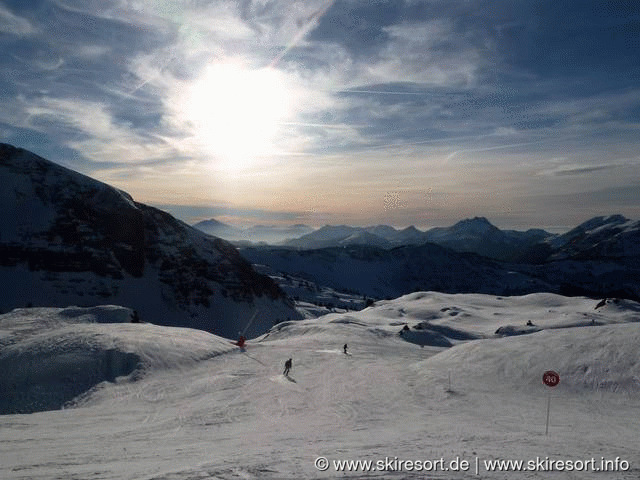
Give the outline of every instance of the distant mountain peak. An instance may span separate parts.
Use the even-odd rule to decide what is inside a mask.
[[[483,217],[474,217],[469,219],[465,219],[458,222],[451,227],[452,230],[457,232],[484,233],[488,231],[493,230],[498,231],[499,229],[490,222],[487,218]]]
[[[482,216],[474,216],[476,217],[464,219],[456,223],[459,224],[465,224],[484,225],[490,225],[494,226],[491,223],[486,217]]]
[[[197,223],[193,225],[196,229],[199,226],[207,226],[226,227],[230,227],[230,225],[212,218],[210,219],[204,220]]]

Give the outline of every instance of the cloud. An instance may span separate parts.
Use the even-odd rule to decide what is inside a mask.
[[[273,190],[287,193],[293,212],[299,203],[325,217],[332,202],[344,214],[355,205],[408,219],[425,206],[417,200],[420,184],[440,188],[457,210],[464,209],[465,190],[480,194],[493,188],[515,197],[533,192],[558,192],[566,185],[583,192],[594,179],[613,189],[618,176],[630,174],[640,128],[637,49],[633,48],[638,9],[624,10],[625,1],[600,10],[589,3],[535,5],[528,1],[478,0],[473,2],[328,0],[293,2],[282,0],[203,1],[139,0],[43,0],[36,9],[26,2],[0,6],[0,42],[4,53],[0,75],[0,125],[15,138],[39,138],[58,158],[72,148],[88,174],[94,172],[148,198],[175,196],[177,204],[209,201],[265,202],[282,211],[285,200],[273,200]],[[211,73],[220,65],[239,65],[247,77],[269,69],[286,92],[288,107],[270,127],[269,143],[255,161],[221,162],[211,144],[216,135],[203,135],[210,111],[220,126],[243,118],[211,105],[195,113],[185,108],[194,89],[216,89]],[[406,208],[384,211],[384,194],[399,191]],[[257,88],[245,96],[260,104],[262,94]],[[248,128],[246,138],[238,134],[238,141],[253,141]],[[439,206],[438,215],[445,216],[448,206]],[[479,202],[488,207],[493,198]],[[212,94],[208,100],[224,102]]]
[[[498,127],[494,130],[493,135],[500,136],[510,136],[519,134],[520,132],[516,129],[512,127],[505,127],[501,126],[499,127]]]
[[[388,42],[388,34],[383,27],[396,23],[403,8],[400,2],[383,1],[375,2],[338,0],[332,4],[310,35],[310,40],[335,44],[347,50],[351,56],[364,59],[374,57],[377,51]]]
[[[136,131],[129,124],[116,121],[105,104],[75,99],[42,98],[31,102],[25,101],[24,110],[26,117],[24,126],[36,131],[58,135],[68,147],[75,149],[94,162],[120,165],[124,163],[139,164],[168,158],[172,152],[171,147],[162,138]]]
[[[608,165],[583,166],[569,165],[564,165],[551,170],[546,170],[539,173],[539,175],[556,176],[567,176],[580,175],[615,169],[621,166],[613,163]]]
[[[475,47],[457,36],[452,23],[441,20],[434,20],[420,23],[409,23],[389,26],[384,29],[389,34],[389,40],[385,48],[381,50],[378,60],[369,71],[372,76],[373,83],[380,82],[400,81],[439,87],[456,87],[472,85],[475,81],[481,58]]]
[[[78,45],[75,51],[75,55],[80,58],[89,59],[98,59],[104,57],[108,55],[112,52],[112,48],[107,45],[102,45],[88,44],[86,45]]]
[[[632,170],[637,168],[640,164],[640,156],[633,158],[618,158],[615,162],[590,164],[584,161],[581,163],[575,163],[565,158],[552,159],[550,162],[553,166],[537,172],[537,175],[542,176],[562,177],[571,176],[577,176],[595,173],[604,173],[615,174],[615,170]]]
[[[34,34],[38,31],[31,23],[30,21],[13,13],[5,6],[0,4],[0,32],[3,33],[20,37],[29,36]]]
[[[132,26],[136,28],[144,27],[150,29],[165,31],[171,27],[173,13],[179,14],[180,7],[178,2],[171,2],[164,0],[155,1],[143,0],[86,0],[82,2],[71,2],[67,0],[47,0],[53,5],[63,12],[81,17],[88,17],[112,23]]]

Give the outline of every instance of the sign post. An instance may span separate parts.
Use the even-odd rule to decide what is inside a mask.
[[[549,370],[544,372],[543,377],[543,383],[549,387],[554,387],[558,385],[560,380],[559,374],[553,370]],[[548,431],[550,414],[550,408],[551,394],[549,390],[547,406],[546,425],[545,431],[545,435],[548,435]]]

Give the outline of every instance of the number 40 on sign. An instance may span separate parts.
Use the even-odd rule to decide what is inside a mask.
[[[549,387],[553,387],[557,386],[560,380],[559,374],[553,370],[549,370],[543,373],[543,383]]]

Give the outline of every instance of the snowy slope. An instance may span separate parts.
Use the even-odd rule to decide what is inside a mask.
[[[206,479],[434,478],[439,479],[497,478],[637,479],[640,472],[640,455],[637,448],[640,412],[637,345],[640,339],[639,304],[612,301],[596,310],[593,300],[546,295],[498,298],[484,295],[447,295],[424,292],[377,304],[361,312],[281,324],[261,338],[250,342],[244,352],[207,333],[183,329],[180,336],[156,335],[153,325],[83,323],[77,337],[60,325],[68,315],[59,310],[48,315],[25,310],[0,317],[3,339],[19,337],[12,345],[34,340],[33,333],[15,334],[18,314],[37,328],[43,354],[49,355],[60,347],[53,340],[61,336],[69,342],[91,337],[99,355],[115,346],[142,359],[154,356],[140,372],[101,382],[69,409],[1,417],[3,436],[0,445],[0,476],[4,479],[82,478],[171,480]],[[320,455],[330,460],[442,460],[448,465],[458,458],[469,462],[469,472],[360,471],[356,472],[320,471],[313,464]],[[615,472],[488,472],[485,462],[497,459],[531,461],[537,458],[557,460],[618,459],[626,469]],[[414,345],[397,333],[406,322],[412,330],[425,321],[482,338],[463,341],[449,337],[456,345],[450,348]],[[526,335],[500,338],[490,333],[503,324],[523,324],[529,317],[546,329]],[[553,391],[541,384],[542,371],[555,368],[562,378]],[[294,359],[290,379],[281,375],[284,359]],[[545,435],[546,405],[551,392],[549,434]],[[597,325],[582,321],[584,316],[596,315]],[[342,344],[347,343],[350,355],[342,354]],[[115,327],[106,334],[101,328]]]
[[[16,307],[39,306],[93,305],[107,303],[124,305],[137,310],[143,319],[153,318],[155,323],[199,328],[233,338],[247,327],[248,319],[255,315],[255,320],[244,334],[256,337],[278,321],[299,316],[286,296],[271,279],[254,271],[230,243],[208,236],[159,210],[134,201],[129,195],[105,184],[52,163],[27,151],[0,144],[0,183],[3,187],[0,208],[0,282],[5,286],[0,296],[0,312]]]

